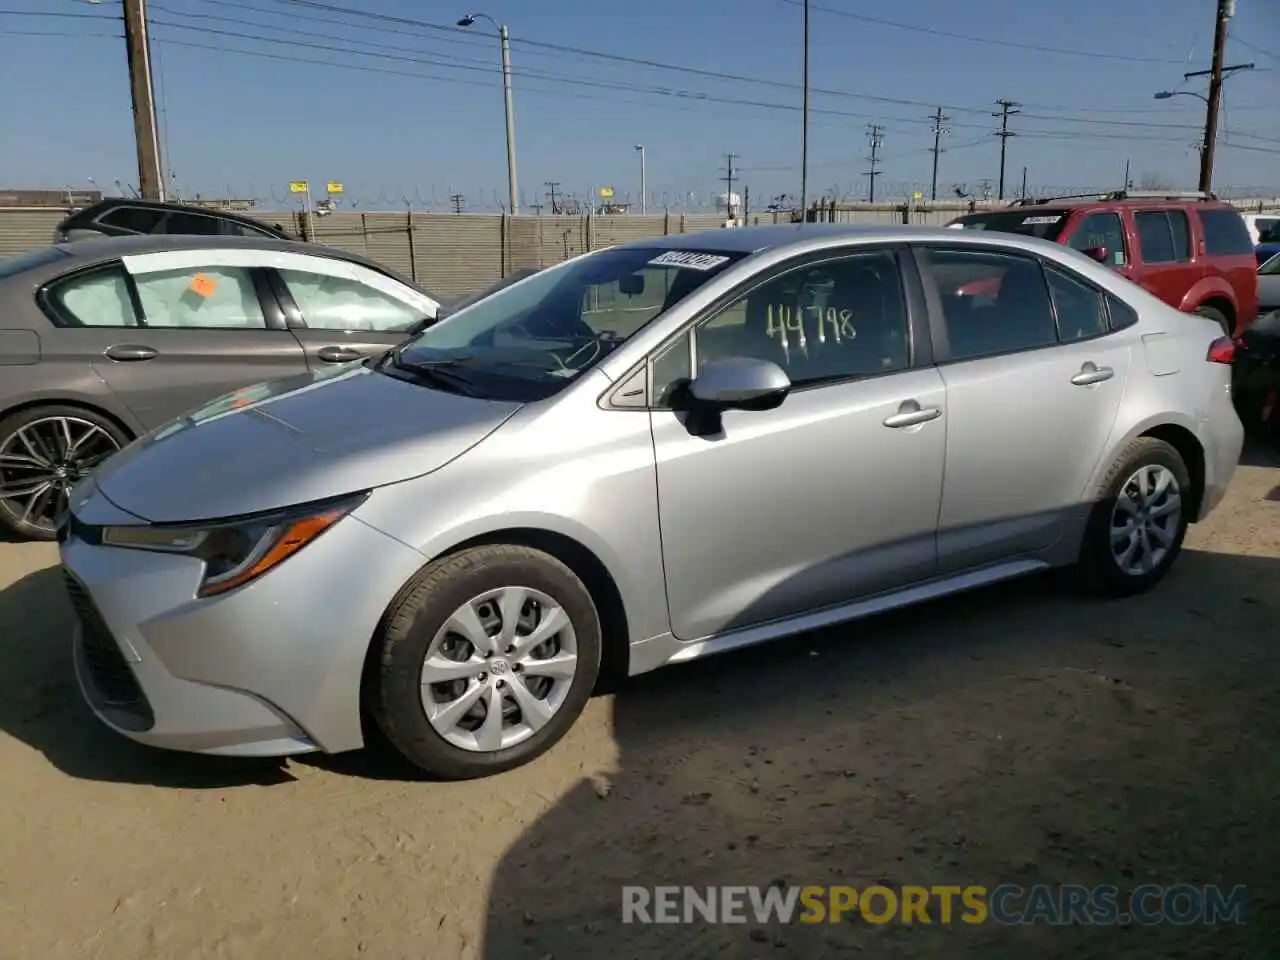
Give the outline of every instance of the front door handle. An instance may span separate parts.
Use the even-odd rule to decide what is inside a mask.
[[[1109,367],[1099,367],[1091,362],[1086,362],[1078,373],[1071,378],[1071,383],[1080,386],[1088,386],[1106,381],[1114,377],[1114,370]]]
[[[362,351],[346,346],[327,346],[319,349],[317,355],[320,360],[330,363],[338,363],[347,362],[359,359],[365,355]]]
[[[158,351],[153,348],[143,345],[127,344],[111,345],[104,351],[104,355],[111,360],[123,362],[143,361],[152,359],[158,356]]]
[[[909,400],[901,403],[898,413],[887,418],[883,422],[884,426],[891,428],[898,429],[914,426],[936,419],[942,415],[941,407],[921,407],[919,403],[913,400]]]

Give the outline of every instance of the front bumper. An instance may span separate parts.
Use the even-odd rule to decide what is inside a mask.
[[[192,558],[92,545],[69,532],[60,545],[64,574],[79,623],[74,638],[76,674],[85,699],[104,723],[138,742],[169,749],[238,756],[280,756],[317,750],[338,752],[363,746],[360,706],[361,679],[368,645],[390,600],[423,563],[423,556],[360,521],[352,514],[262,578],[224,596],[195,600],[203,564]],[[99,501],[88,511],[98,523],[106,511]]]

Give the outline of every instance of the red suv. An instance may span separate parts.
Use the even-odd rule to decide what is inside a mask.
[[[1240,214],[1228,203],[1208,194],[1137,193],[1120,191],[1110,195],[1017,201],[1010,207],[962,216],[948,226],[1030,235],[1072,247],[1109,266],[1175,308],[1217,320],[1227,334],[1238,334],[1254,322],[1258,308],[1257,265],[1252,239]]]

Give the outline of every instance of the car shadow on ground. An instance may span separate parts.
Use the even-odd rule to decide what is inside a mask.
[[[1121,602],[1085,599],[1038,577],[634,679],[612,701],[617,772],[573,786],[509,849],[494,870],[482,953],[486,960],[557,957],[702,958],[896,956],[929,957],[1264,956],[1280,935],[1278,905],[1258,898],[1280,884],[1280,703],[1273,694],[1280,665],[1280,559],[1187,551],[1162,587]],[[746,907],[747,923],[623,924],[622,886],[795,885],[983,885],[1003,884],[1115,884],[1123,896],[1142,883],[1248,886],[1247,925],[1122,927],[942,923],[936,899],[930,908],[931,926],[867,922],[856,914],[816,925],[758,922]]]
[[[1242,466],[1269,468],[1280,467],[1280,445],[1261,438],[1250,437],[1242,451],[1240,462]]]
[[[57,769],[76,778],[186,788],[220,788],[238,785],[265,785],[294,780],[283,760],[247,760],[180,754],[146,748],[113,733],[95,719],[76,688],[71,655],[72,614],[58,568],[50,567],[35,572],[0,591],[0,729],[40,751]]]

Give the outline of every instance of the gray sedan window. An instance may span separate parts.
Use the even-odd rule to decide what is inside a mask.
[[[85,327],[135,327],[137,323],[125,275],[119,268],[111,268],[78,275],[67,280],[53,289],[53,297],[65,317]]]

